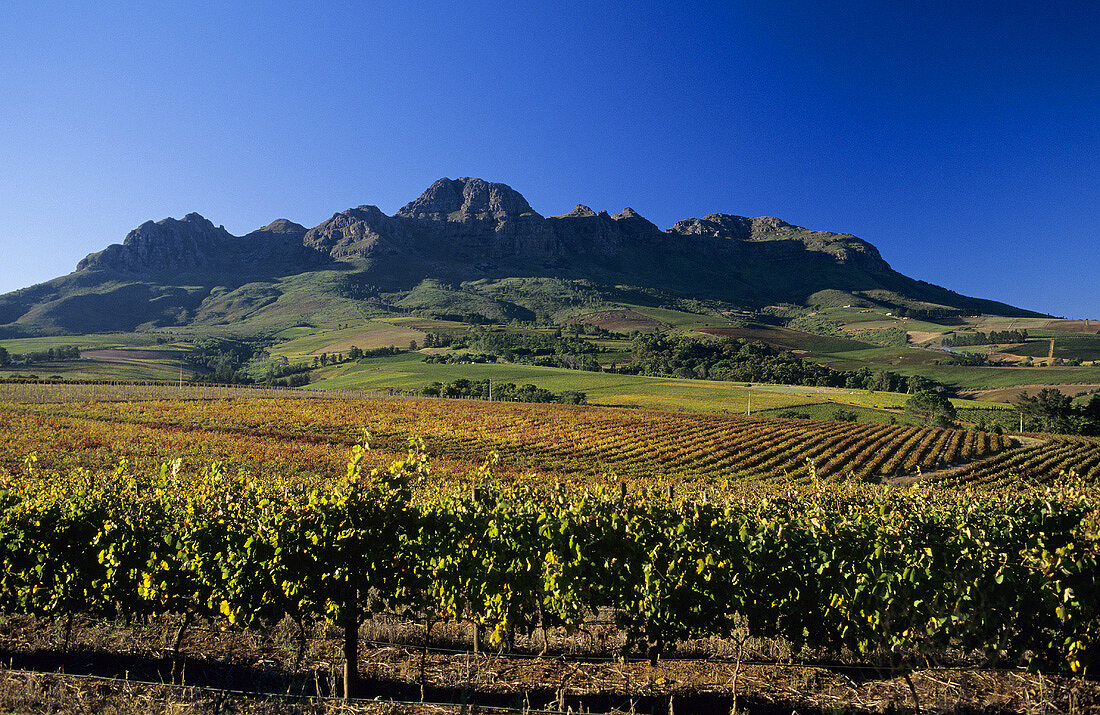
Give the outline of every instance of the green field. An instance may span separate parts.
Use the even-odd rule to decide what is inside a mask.
[[[839,408],[858,408],[872,412],[884,410],[902,411],[907,396],[895,393],[780,385],[747,385],[743,383],[651,377],[580,371],[515,364],[427,364],[416,352],[396,356],[368,359],[361,362],[328,367],[315,372],[320,379],[309,385],[311,389],[344,389],[418,391],[433,382],[448,383],[459,379],[478,380],[488,379],[520,385],[528,383],[556,392],[575,390],[585,392],[592,404],[704,412],[746,413],[751,406],[753,412],[821,404],[824,416]],[[957,407],[984,404],[966,400],[953,400]],[[889,421],[889,414],[878,412],[887,415],[880,421]]]
[[[920,366],[897,369],[896,371],[903,374],[918,374],[954,387],[961,390],[984,390],[1029,385],[1084,385],[1100,383],[1100,366],[1066,367],[1062,366],[1048,367],[980,367],[958,366]]]
[[[279,341],[270,350],[272,355],[283,356],[292,361],[325,353],[345,353],[353,346],[366,349],[394,346],[405,348],[412,341],[423,342],[425,333],[412,327],[376,320],[348,322],[347,327],[297,327],[282,331],[275,336]]]
[[[772,409],[759,413],[765,416],[772,416],[780,418],[796,418],[818,420],[833,420],[838,411],[843,411],[855,413],[857,417],[857,421],[862,423],[885,424],[919,425],[918,421],[903,414],[850,405],[843,405],[831,402],[825,403],[804,405],[792,408]]]
[[[875,369],[885,369],[906,374],[910,374],[896,368],[933,365],[935,361],[946,359],[945,354],[914,347],[883,347],[875,346],[856,349],[843,350],[816,356],[817,361],[835,369],[846,370],[858,369],[865,366]]]
[[[1063,360],[1074,359],[1085,361],[1100,360],[1100,335],[1077,334],[1049,331],[1029,331],[1029,335],[1038,339],[1030,340],[1022,346],[1014,348],[1009,352],[1019,355],[1044,358],[1049,355],[1050,339],[1054,339],[1054,356]]]

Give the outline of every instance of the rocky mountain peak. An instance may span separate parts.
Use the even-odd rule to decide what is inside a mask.
[[[553,218],[584,218],[598,216],[590,207],[580,204],[578,204],[572,211]],[[607,212],[600,212],[605,214]]]
[[[640,232],[644,234],[661,234],[660,230],[651,222],[629,207],[625,207],[620,213],[610,217],[622,225],[629,226],[627,230],[636,233]]]
[[[398,211],[396,216],[432,220],[463,220],[469,217],[491,217],[514,216],[529,214],[537,215],[521,194],[505,184],[487,182],[478,178],[463,177],[452,180],[444,177],[432,184],[421,196]]]
[[[265,226],[258,230],[258,231],[274,235],[302,235],[308,230],[303,226],[284,218],[280,218]]]
[[[376,205],[360,205],[354,210],[364,217],[375,220],[387,217],[385,215]]]

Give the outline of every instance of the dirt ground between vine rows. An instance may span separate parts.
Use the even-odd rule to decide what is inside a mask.
[[[346,703],[332,696],[342,689],[340,645],[335,628],[320,626],[308,637],[300,662],[293,628],[282,624],[265,633],[226,631],[197,626],[186,633],[174,677],[171,649],[176,623],[170,619],[137,626],[95,621],[77,622],[66,648],[63,625],[50,621],[11,617],[0,626],[0,712],[330,713],[334,712],[437,713],[479,712],[489,708],[523,711],[730,713],[736,689],[739,711],[753,713],[874,713],[914,711],[916,701],[925,712],[1045,713],[1100,712],[1100,681],[971,667],[915,669],[907,682],[904,672],[855,663],[820,660],[810,665],[783,663],[781,645],[751,642],[739,667],[730,641],[681,644],[681,652],[692,658],[660,660],[655,667],[643,659],[621,659],[597,626],[586,636],[552,638],[550,654],[537,658],[538,643],[517,641],[517,653],[471,653],[461,639],[465,626],[438,627],[427,652],[414,641],[423,641],[422,628],[373,622],[363,626],[359,662],[364,702]],[[415,642],[387,644],[375,640],[382,637]],[[225,691],[251,691],[251,696]]]

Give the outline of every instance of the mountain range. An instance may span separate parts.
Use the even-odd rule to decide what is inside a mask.
[[[377,311],[400,310],[486,321],[546,318],[567,307],[606,300],[648,303],[706,301],[725,307],[751,309],[779,303],[803,306],[839,301],[889,306],[928,315],[968,313],[1039,315],[1001,303],[967,296],[896,273],[873,245],[850,234],[805,229],[771,217],[750,218],[722,213],[685,219],[663,231],[629,207],[614,215],[580,205],[564,215],[544,217],[510,186],[474,178],[441,179],[390,217],[371,204],[348,209],[309,229],[284,218],[239,237],[197,214],[143,223],[118,243],[85,257],[69,275],[0,296],[0,336],[141,329],[185,325],[239,325],[243,331],[264,332],[305,322],[357,317]]]

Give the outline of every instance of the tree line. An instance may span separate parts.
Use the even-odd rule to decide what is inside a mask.
[[[687,337],[672,338],[655,334],[643,334],[633,338],[631,363],[616,367],[615,371],[620,373],[671,377],[830,387],[904,393],[943,389],[939,383],[921,376],[906,376],[887,370],[873,371],[865,367],[849,371],[835,370],[803,359],[789,351],[782,350],[760,341],[752,341],[741,338],[725,338],[710,340]]]
[[[0,366],[6,366],[20,362],[27,365],[44,362],[51,362],[77,360],[81,359],[81,352],[79,347],[75,345],[64,345],[54,348],[50,348],[43,351],[35,351],[19,354],[10,353],[6,348],[0,346]]]
[[[940,343],[945,347],[951,347],[998,344],[1021,343],[1028,341],[1028,333],[1026,329],[1016,330],[994,331],[987,333],[978,331],[974,332],[955,333],[944,337]]]
[[[1021,391],[1014,404],[1022,419],[1024,430],[1063,434],[1090,435],[1100,435],[1100,394],[1094,394],[1086,404],[1074,405],[1072,396],[1062,394],[1057,388],[1043,388],[1034,398]]]
[[[539,403],[587,404],[586,392],[568,390],[558,393],[530,384],[525,384],[518,387],[513,383],[492,383],[490,379],[480,380],[470,380],[462,378],[449,383],[434,382],[418,393],[425,396],[455,398],[462,398]]]

